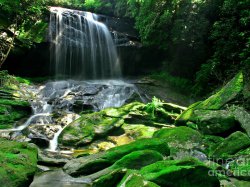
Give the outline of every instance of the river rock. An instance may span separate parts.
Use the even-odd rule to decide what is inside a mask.
[[[191,158],[186,158],[188,159],[178,160],[168,160],[160,161],[150,165],[143,167],[140,171],[141,175],[143,176],[145,180],[151,181],[160,186],[166,186],[177,187],[184,186],[201,187],[205,186],[210,187],[219,187],[220,185],[219,180],[214,176],[209,176],[208,173],[210,169],[210,168],[206,167],[203,163],[195,159]]]
[[[29,144],[25,143],[22,143],[0,139],[0,180],[1,186],[6,187],[12,187],[29,186],[32,180],[37,168],[36,169],[37,161],[37,149],[33,146]]]
[[[30,186],[31,187],[72,187],[90,187],[91,185],[91,181],[86,179],[80,179],[74,178],[70,176],[65,173],[60,169],[58,170],[48,171],[40,173],[35,176],[34,180]]]

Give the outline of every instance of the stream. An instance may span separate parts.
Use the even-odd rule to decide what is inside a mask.
[[[30,141],[49,151],[54,152],[59,150],[57,140],[62,130],[73,121],[80,117],[80,113],[97,111],[111,107],[120,107],[133,97],[141,98],[140,95],[136,87],[132,84],[119,80],[103,80],[87,81],[65,80],[57,81],[48,82],[44,85],[38,86],[29,86],[26,91],[33,94],[33,98],[30,99],[33,113],[22,125],[17,126],[9,130],[15,132],[11,134],[13,140],[23,138],[23,141]]]

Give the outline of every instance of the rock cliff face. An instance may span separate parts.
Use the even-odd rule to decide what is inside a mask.
[[[116,45],[119,58],[122,68],[122,74],[125,76],[138,75],[143,74],[153,69],[157,69],[161,64],[163,60],[163,54],[160,50],[151,48],[143,47],[140,41],[139,35],[134,26],[134,21],[129,19],[115,18],[102,15],[98,15],[98,19],[106,25],[110,31]],[[50,44],[48,34],[48,28],[45,33],[43,29],[43,33],[44,39],[41,43],[36,43],[30,48],[26,48],[19,44],[15,48],[10,55],[2,68],[9,70],[9,72],[17,75],[24,76],[48,76],[53,75],[53,66],[50,61]],[[46,21],[49,22],[49,17]]]

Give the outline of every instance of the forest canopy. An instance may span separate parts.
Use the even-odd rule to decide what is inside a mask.
[[[30,0],[0,0],[0,26],[1,33],[5,32],[5,35],[1,34],[0,41],[6,45],[1,46],[2,53],[6,53],[11,45],[11,37],[15,36],[27,45],[31,45],[34,42],[40,42],[39,34],[28,34],[33,32],[38,29],[46,29],[47,25],[46,15],[48,15],[47,6],[61,6],[94,12],[122,18],[131,19],[135,20],[135,27],[139,32],[141,41],[144,46],[153,47],[155,50],[160,49],[164,51],[165,58],[162,70],[173,75],[189,79],[195,82],[194,91],[197,94],[203,94],[208,91],[206,87],[209,83],[211,91],[218,85],[223,83],[231,78],[240,69],[246,69],[250,62],[249,55],[250,36],[248,27],[250,24],[250,0],[143,0],[40,0],[34,1]],[[8,38],[5,37],[7,32]]]

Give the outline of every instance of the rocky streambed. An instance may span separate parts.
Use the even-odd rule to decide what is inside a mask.
[[[246,108],[239,104],[239,98],[245,99],[245,86],[242,73],[239,74],[215,94],[205,100],[193,104],[187,108],[155,98],[150,103],[145,103],[148,96],[133,84],[120,81],[63,81],[49,82],[44,85],[28,86],[21,86],[24,91],[17,93],[19,99],[10,100],[5,95],[1,101],[0,117],[6,121],[6,116],[11,116],[11,112],[25,111],[29,113],[28,106],[25,101],[20,101],[21,97],[27,99],[32,103],[33,115],[21,123],[11,128],[1,127],[0,133],[2,137],[0,153],[1,160],[0,181],[9,186],[29,186],[33,187],[48,186],[132,186],[221,186],[245,186],[249,185],[250,164],[249,159],[250,148],[249,129],[250,115]],[[152,87],[152,82],[143,83]],[[18,117],[22,119],[24,115]],[[16,117],[13,121],[18,121]]]

